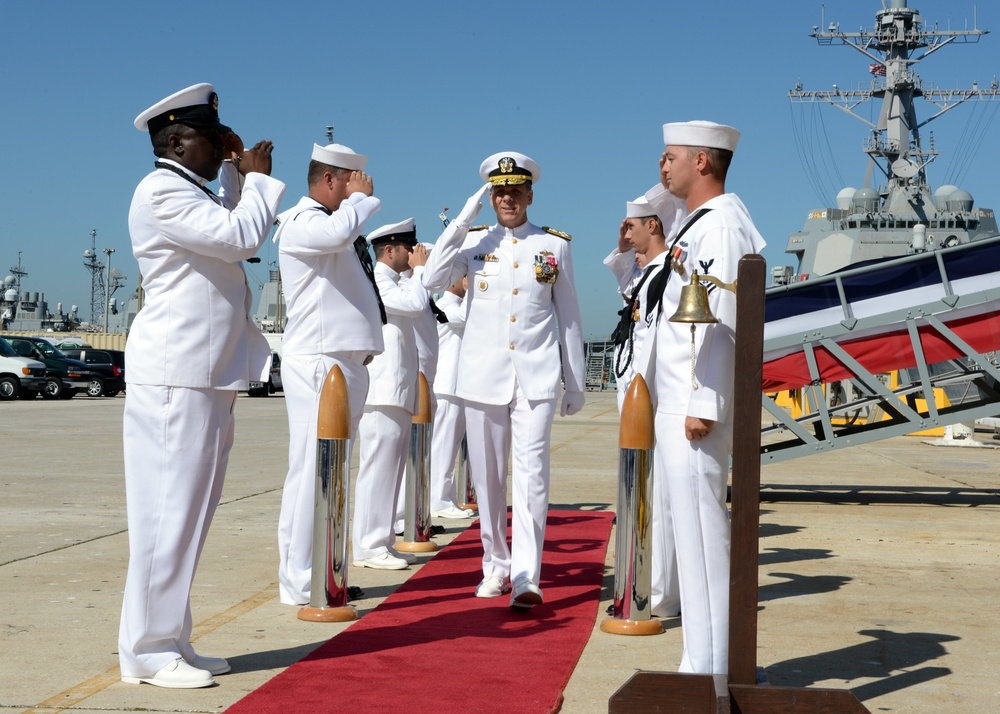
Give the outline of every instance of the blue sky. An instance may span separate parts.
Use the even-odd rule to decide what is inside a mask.
[[[0,35],[0,123],[4,138],[0,271],[21,261],[28,272],[21,289],[44,292],[51,306],[77,304],[89,318],[90,277],[81,257],[96,228],[98,251],[113,247],[112,265],[128,276],[124,298],[136,287],[137,269],[129,248],[127,213],[134,186],[153,166],[148,137],[131,126],[135,115],[164,96],[196,82],[211,81],[220,95],[220,116],[250,145],[264,137],[275,142],[273,175],[289,184],[283,206],[290,206],[306,191],[305,172],[312,143],[325,143],[325,125],[334,124],[334,139],[370,157],[368,168],[384,206],[367,230],[413,216],[422,240],[436,240],[442,207],[454,215],[479,185],[479,162],[498,150],[528,153],[542,166],[530,220],[571,233],[586,337],[607,337],[619,306],[613,279],[601,261],[614,245],[625,202],[655,184],[664,122],[703,118],[735,125],[743,134],[727,185],[744,199],[767,243],[768,265],[782,264],[788,234],[801,228],[808,210],[831,204],[838,189],[863,184],[865,126],[829,107],[790,105],[786,93],[800,80],[808,91],[870,84],[867,59],[851,48],[819,46],[808,34],[821,20],[821,1],[586,2],[483,3],[469,2],[229,2],[172,4],[108,1],[83,3],[7,0]],[[1000,187],[989,171],[998,163],[996,141],[959,141],[994,134],[995,103],[957,109],[930,125],[941,156],[928,172],[933,186],[955,182],[971,192],[979,206],[1000,208]],[[925,81],[941,87],[987,86],[1000,71],[1000,34],[989,34],[979,44],[946,48],[916,67]],[[927,21],[951,28],[971,27],[975,15],[972,1],[909,0]],[[827,0],[824,15],[847,31],[870,26],[882,0]],[[980,3],[977,25],[1000,33],[1000,10]],[[250,281],[263,280],[277,250],[268,242]],[[813,168],[827,188],[820,196],[814,188]],[[919,103],[919,118],[930,116],[932,105]],[[480,219],[492,223],[493,212],[485,206]]]

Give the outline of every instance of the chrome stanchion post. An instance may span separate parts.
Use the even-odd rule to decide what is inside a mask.
[[[601,630],[610,634],[644,635],[660,634],[663,630],[660,620],[650,618],[653,481],[654,417],[649,392],[642,375],[636,375],[622,405],[619,442],[619,484],[617,517],[613,616],[602,622]]]
[[[469,510],[478,511],[478,507],[468,456],[468,445],[467,438],[464,434],[460,444],[455,475],[457,505],[461,508]]]
[[[413,552],[435,552],[438,546],[430,540],[430,463],[432,418],[430,390],[425,375],[421,372],[418,379],[419,394],[417,411],[412,418],[412,424],[406,484],[403,540],[396,543],[395,548],[400,551]]]
[[[319,622],[340,622],[354,620],[358,617],[356,608],[348,603],[347,537],[349,518],[350,435],[351,417],[346,380],[340,367],[336,364],[327,375],[321,392],[317,420],[317,439],[312,561],[310,603],[298,611],[298,619]]]

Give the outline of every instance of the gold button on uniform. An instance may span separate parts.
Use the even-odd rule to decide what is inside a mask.
[[[509,347],[512,351],[515,347],[514,343],[510,343]]]
[[[512,241],[512,243],[516,244],[519,241],[515,238],[513,238]]]
[[[516,322],[516,318],[515,316],[511,316],[510,319],[511,323]]]
[[[514,295],[516,295],[518,294],[518,290],[516,288],[512,291]]]
[[[519,266],[520,265],[516,262],[514,262],[513,265],[514,268],[518,268]]]

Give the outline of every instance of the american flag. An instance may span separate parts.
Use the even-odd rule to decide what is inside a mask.
[[[877,76],[886,76],[886,69],[884,64],[878,63],[871,63],[869,69],[870,74]]]

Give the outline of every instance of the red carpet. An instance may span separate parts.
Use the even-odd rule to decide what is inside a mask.
[[[445,547],[384,602],[334,638],[227,710],[229,714],[432,712],[443,714],[492,713],[517,714],[557,712],[564,688],[591,633],[596,619],[606,549],[613,513],[607,512],[549,511],[541,584],[546,602],[525,613],[508,608],[509,596],[493,599],[474,598],[473,590],[481,578],[481,550],[478,521]]]

